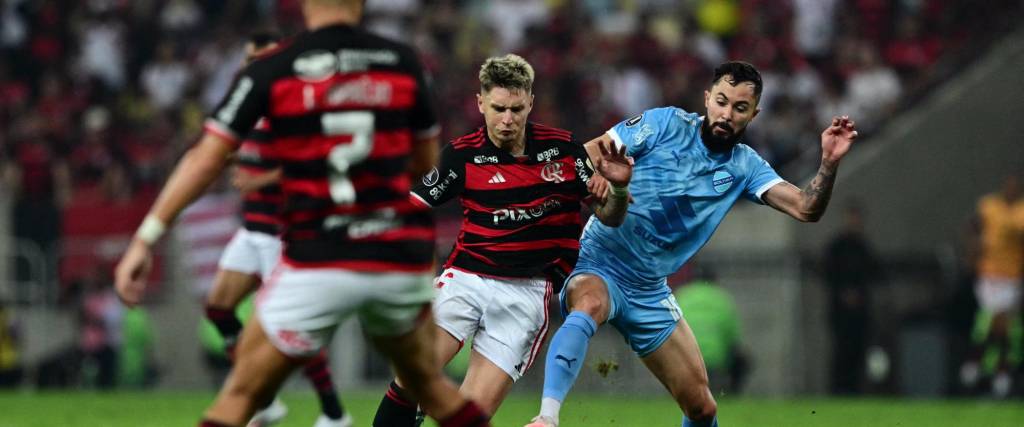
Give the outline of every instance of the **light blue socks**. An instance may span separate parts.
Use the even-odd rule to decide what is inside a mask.
[[[568,317],[553,337],[546,356],[543,397],[553,399],[562,402],[572,387],[579,373],[585,359],[589,341],[597,329],[597,323],[586,314],[580,311],[574,311]]]
[[[682,427],[718,427],[717,417],[713,417],[712,419],[698,422],[693,421],[689,419],[684,415],[683,418]]]

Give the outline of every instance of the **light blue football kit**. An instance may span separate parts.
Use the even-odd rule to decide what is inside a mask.
[[[611,303],[608,322],[618,329],[635,352],[642,357],[654,352],[669,336],[682,315],[666,283],[666,277],[675,272],[706,243],[731,208],[741,196],[760,204],[764,192],[784,180],[752,149],[744,144],[736,144],[730,152],[714,153],[706,148],[701,137],[702,116],[672,107],[647,110],[641,115],[619,123],[607,132],[617,144],[625,146],[635,162],[629,190],[635,201],[629,207],[624,223],[618,227],[608,227],[592,218],[583,231],[579,261],[570,277],[580,274],[592,274],[601,277],[607,285]],[[580,362],[574,366],[568,361],[585,357],[587,343],[597,327],[592,319],[581,312],[568,314],[566,308],[567,289],[563,289],[560,298],[566,321],[553,339],[547,355],[544,397],[562,401],[578,374]]]
[[[668,337],[679,318],[678,309],[666,284],[666,277],[674,273],[706,243],[736,201],[742,196],[758,203],[763,192],[783,180],[751,147],[739,143],[728,153],[714,154],[701,141],[701,116],[669,107],[650,110],[640,116],[618,124],[608,132],[615,142],[627,146],[627,153],[636,160],[629,189],[636,202],[630,205],[624,223],[619,227],[609,227],[591,218],[583,233],[579,262],[573,274],[588,273],[603,277],[613,297],[609,322],[621,331],[635,352],[642,357],[652,352]]]

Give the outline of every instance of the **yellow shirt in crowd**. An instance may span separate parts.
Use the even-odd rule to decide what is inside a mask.
[[[978,267],[978,274],[985,276],[1003,278],[1019,278],[1024,277],[1024,198],[1009,204],[1001,194],[992,194],[984,197],[979,201],[978,212],[981,223],[981,252]]]

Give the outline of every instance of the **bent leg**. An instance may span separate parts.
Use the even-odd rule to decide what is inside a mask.
[[[476,405],[462,397],[453,383],[443,376],[435,352],[435,344],[438,327],[431,321],[429,306],[427,304],[417,325],[411,332],[395,337],[374,337],[373,341],[381,352],[388,356],[391,360],[397,376],[427,414],[439,421],[442,426],[489,426],[488,417]]]
[[[389,384],[389,388],[378,407],[374,420],[373,425],[379,427],[413,427],[416,422],[418,401],[407,391],[403,382],[397,378]],[[442,330],[435,334],[434,353],[439,364],[437,368],[442,369],[455,355],[460,349],[462,345],[458,339]]]
[[[217,329],[224,341],[229,359],[233,357],[234,349],[242,324],[235,311],[242,299],[256,289],[260,282],[257,276],[246,273],[224,269],[220,269],[217,273],[214,283],[206,298],[205,314],[207,318]]]
[[[531,278],[532,279],[506,280],[484,279],[484,291],[491,296],[491,303],[486,303],[480,323],[481,327],[473,337],[468,369],[461,388],[462,392],[480,405],[484,410],[494,414],[500,406],[513,386],[534,364],[546,338],[549,327],[548,307],[554,289],[547,279]]]
[[[685,414],[683,427],[717,426],[716,416],[717,408],[716,403],[708,386],[708,375],[700,351],[693,333],[684,319],[680,319],[676,327],[665,342],[657,350],[642,358],[643,362],[668,390]]]
[[[249,322],[242,335],[238,348],[238,355],[233,368],[212,406],[205,412],[205,420],[233,426],[245,425],[256,411],[270,402],[278,388],[296,366],[300,366],[302,361],[289,357],[276,348],[268,339],[258,319],[254,316],[253,321]]]
[[[585,359],[589,342],[599,325],[604,323],[609,316],[611,303],[606,283],[598,276],[591,274],[579,274],[572,278],[567,285],[565,306],[570,313],[553,337],[545,359],[545,373],[542,404],[540,415],[557,422],[561,404],[576,380]]]

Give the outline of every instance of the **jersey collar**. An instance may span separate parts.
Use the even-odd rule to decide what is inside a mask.
[[[532,143],[534,130],[533,122],[528,122],[526,128],[524,146],[524,152],[523,156],[515,156],[500,148],[491,140],[485,125],[482,128],[482,132],[489,150],[493,150],[499,158],[502,158],[511,163],[514,162],[525,162],[532,158],[535,154],[534,144]]]

